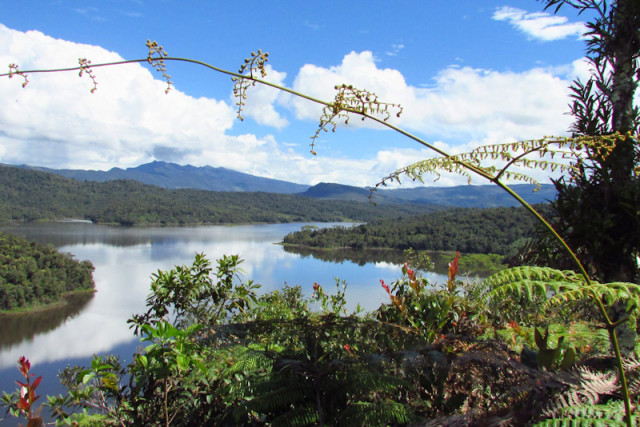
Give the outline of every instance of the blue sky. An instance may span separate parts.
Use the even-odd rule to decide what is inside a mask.
[[[583,22],[586,18],[565,7],[556,16],[543,11],[543,3],[534,0],[312,1],[225,2],[215,1],[38,1],[16,2],[0,0],[0,65],[15,63],[22,69],[74,66],[80,56],[96,62],[146,57],[146,39],[157,40],[171,56],[194,58],[235,72],[252,50],[269,51],[269,80],[330,101],[334,84],[345,82],[374,91],[384,101],[402,103],[405,112],[394,123],[452,153],[463,152],[482,144],[566,134],[572,120],[567,114],[571,80],[589,73],[584,61]],[[175,89],[165,96],[161,78],[150,68],[138,65],[93,69],[99,89],[91,95],[89,79],[70,72],[65,75],[31,75],[24,90],[17,79],[0,78],[0,94],[6,107],[0,110],[0,162],[60,168],[91,169],[127,168],[158,159],[197,166],[221,166],[253,174],[307,184],[330,182],[363,186],[375,185],[382,177],[407,164],[434,155],[404,137],[360,123],[339,127],[336,133],[321,134],[315,157],[309,153],[310,136],[315,132],[320,112],[317,106],[265,88],[250,88],[243,122],[236,120],[229,78],[192,65],[168,63]],[[464,183],[457,177],[444,177],[432,186]]]

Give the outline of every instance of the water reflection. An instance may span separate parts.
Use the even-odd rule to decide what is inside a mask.
[[[364,266],[371,263],[390,263],[396,265],[400,265],[406,261],[406,257],[404,251],[398,250],[376,249],[372,248],[366,249],[339,248],[333,249],[322,249],[294,246],[283,246],[284,250],[289,253],[297,254],[303,257],[312,257],[318,260],[334,263],[341,263],[345,261],[349,261],[360,266]],[[454,252],[424,251],[430,258],[433,264],[433,270],[437,278],[448,274],[448,264],[453,260]],[[462,272],[470,277],[487,277],[490,273],[477,268],[470,272]]]
[[[283,284],[300,285],[307,296],[311,295],[314,281],[322,284],[327,291],[333,291],[336,278],[347,281],[348,308],[352,310],[359,304],[368,310],[375,309],[388,298],[378,280],[392,281],[400,275],[399,261],[372,252],[361,251],[357,255],[337,254],[322,256],[294,253],[283,249],[279,243],[285,234],[299,229],[303,224],[184,227],[123,228],[78,223],[39,224],[3,229],[30,239],[54,245],[61,251],[70,253],[80,260],[88,259],[96,266],[94,277],[97,289],[95,296],[69,312],[61,309],[56,314],[56,327],[40,325],[42,321],[35,318],[16,328],[11,337],[0,343],[0,368],[14,367],[17,356],[25,354],[36,364],[75,358],[91,357],[94,353],[108,353],[117,347],[134,348],[136,340],[126,322],[133,314],[143,312],[149,290],[150,278],[158,269],[167,270],[177,265],[191,264],[196,253],[205,253],[212,261],[226,254],[239,254],[245,261],[242,265],[244,277],[262,285],[261,291],[266,292],[280,288]],[[444,277],[434,276],[433,280],[442,282]],[[320,226],[332,226],[335,224],[314,224]]]
[[[70,295],[65,297],[65,304],[61,306],[33,313],[14,315],[0,315],[0,330],[4,331],[0,337],[0,349],[15,345],[25,340],[33,340],[35,336],[49,332],[54,330],[61,326],[66,320],[71,319],[79,314],[88,304],[95,294],[91,293],[82,293],[84,294]]]
[[[263,285],[261,291],[266,292],[280,288],[283,284],[300,285],[307,297],[313,293],[313,283],[318,282],[329,292],[334,291],[336,278],[347,281],[348,310],[353,310],[358,303],[369,311],[388,301],[388,296],[380,286],[379,279],[390,282],[400,276],[399,260],[374,252],[367,253],[322,255],[307,253],[301,254],[286,250],[278,244],[287,233],[301,229],[302,224],[182,227],[123,228],[79,223],[55,224],[39,224],[1,229],[40,242],[55,245],[60,251],[72,253],[79,260],[90,260],[95,266],[94,278],[97,290],[92,298],[49,312],[0,323],[3,332],[0,344],[0,391],[14,391],[18,372],[16,361],[23,354],[30,359],[37,374],[45,377],[38,391],[43,395],[61,393],[61,387],[55,378],[59,369],[68,364],[89,366],[92,354],[118,354],[126,364],[139,344],[126,322],[135,313],[143,312],[152,274],[159,269],[168,270],[177,265],[192,264],[195,253],[205,253],[211,262],[225,254],[239,254],[245,261],[242,265],[245,277]],[[443,283],[447,276],[431,273],[426,277],[433,282]],[[335,224],[312,224],[321,227]]]

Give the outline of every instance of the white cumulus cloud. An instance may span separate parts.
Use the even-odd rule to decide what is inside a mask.
[[[238,125],[235,102],[191,96],[179,90],[181,82],[173,82],[178,86],[165,95],[166,84],[157,73],[138,63],[114,67],[96,67],[92,69],[98,84],[95,93],[91,93],[92,81],[86,73],[80,79],[77,72],[37,74],[28,73],[29,83],[23,89],[21,76],[0,79],[0,94],[6,106],[0,110],[0,163],[37,165],[55,168],[101,169],[134,167],[153,160],[164,160],[183,164],[221,166],[269,177],[306,183],[308,176],[296,171],[299,159],[291,156],[290,149],[277,143],[273,137],[250,134],[230,135],[231,128]],[[95,64],[124,59],[100,47],[55,39],[37,31],[20,32],[0,25],[0,64],[16,64],[23,70],[74,66],[80,58],[88,58]],[[271,87],[249,87],[250,100],[243,114],[261,124],[280,129],[288,123],[273,109],[278,95]],[[285,74],[269,68],[270,81],[281,84]],[[328,169],[331,159],[326,160]]]
[[[180,91],[180,82],[166,95],[166,85],[154,71],[138,63],[123,66],[93,68],[98,84],[96,93],[89,93],[93,83],[86,74],[80,79],[77,73],[29,74],[29,85],[22,89],[20,76],[0,79],[0,93],[5,105],[0,111],[0,163],[27,164],[57,168],[100,169],[133,167],[153,160],[164,160],[183,164],[221,166],[256,175],[302,183],[334,182],[363,186],[375,184],[379,178],[430,153],[421,149],[401,150],[391,146],[367,150],[356,157],[331,157],[330,151],[315,157],[295,151],[292,141],[279,141],[279,136],[237,132],[235,99],[220,100],[194,97]],[[567,113],[568,87],[573,76],[584,73],[582,62],[578,62],[554,69],[534,69],[519,73],[471,68],[450,67],[433,76],[423,76],[428,88],[409,84],[399,70],[379,67],[370,51],[353,52],[344,56],[340,64],[328,67],[306,64],[293,74],[293,89],[330,102],[335,95],[334,86],[345,83],[373,92],[383,101],[402,104],[404,111],[398,119],[392,114],[391,121],[453,152],[466,151],[482,143],[493,143],[565,133],[572,121]],[[39,68],[68,67],[83,56],[95,63],[123,60],[118,54],[99,47],[58,40],[36,31],[19,32],[0,25],[0,64],[17,63],[22,70]],[[322,108],[316,104],[279,93],[270,87],[249,87],[245,116],[275,132],[289,126],[288,116],[317,124]],[[286,73],[269,68],[268,77],[273,83],[283,84]],[[364,127],[371,126],[354,119],[349,126]],[[455,183],[444,178],[437,185]]]
[[[335,94],[334,86],[342,83],[351,84],[360,89],[366,88],[378,95],[381,101],[402,104],[403,114],[397,119],[393,113],[389,121],[425,135],[445,140],[501,142],[511,139],[533,138],[549,134],[566,133],[572,119],[566,115],[570,81],[546,69],[534,69],[520,73],[478,69],[468,67],[460,68],[453,67],[443,70],[433,79],[434,83],[430,88],[421,88],[409,85],[398,70],[378,68],[370,51],[360,53],[352,52],[344,57],[340,65],[327,68],[310,65],[303,65],[293,84],[295,89],[321,99],[330,100]],[[299,119],[315,119],[320,116],[321,107],[301,100],[293,100],[293,106]],[[350,124],[362,126],[359,120],[352,120]]]
[[[507,6],[499,7],[494,13],[493,20],[506,21],[519,30],[523,32],[533,39],[538,39],[546,41],[557,40],[572,36],[581,37],[585,31],[585,26],[583,22],[569,22],[568,18],[543,12],[539,12],[529,13],[524,10]]]

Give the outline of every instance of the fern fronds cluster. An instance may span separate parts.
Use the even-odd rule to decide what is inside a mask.
[[[565,285],[561,293],[556,294],[552,299],[551,297],[542,309],[555,305],[559,305],[571,301],[585,300],[591,298],[597,298],[609,305],[616,301],[624,301],[627,305],[627,310],[633,317],[637,316],[635,308],[640,307],[640,285],[632,283],[622,282],[604,283],[593,282],[589,285],[573,283]]]
[[[550,291],[557,295],[563,293],[565,289],[573,289],[582,287],[584,284],[584,278],[572,271],[562,271],[546,267],[525,266],[521,266],[503,270],[491,276],[484,281],[485,286],[489,289],[488,296],[490,299],[494,299],[507,296],[520,298],[524,297],[531,301],[535,296],[548,296]]]
[[[536,297],[547,297],[540,309],[544,311],[554,306],[562,305],[567,302],[594,299],[600,300],[608,306],[616,301],[626,301],[627,309],[634,315],[633,307],[640,307],[640,285],[632,283],[618,282],[604,284],[592,281],[587,284],[584,277],[572,271],[562,271],[546,267],[522,266],[503,270],[489,277],[484,283],[489,288],[488,297],[492,299],[508,297],[524,298],[529,301]]]

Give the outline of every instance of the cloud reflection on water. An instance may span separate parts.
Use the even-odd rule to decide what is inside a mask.
[[[205,253],[215,266],[215,260],[225,254],[239,254],[245,261],[241,266],[244,271],[244,280],[251,279],[262,285],[261,292],[267,292],[280,288],[285,282],[290,285],[301,285],[306,295],[311,295],[313,282],[321,283],[329,293],[335,290],[335,279],[345,280],[348,285],[346,293],[350,311],[359,303],[369,311],[386,301],[386,295],[379,284],[379,280],[391,281],[401,275],[398,265],[384,262],[368,263],[362,266],[350,261],[330,262],[285,251],[277,244],[287,232],[300,229],[302,224],[255,225],[239,226],[122,228],[80,224],[49,224],[22,231],[27,237],[58,244],[61,251],[73,253],[77,259],[89,259],[94,263],[97,292],[80,314],[66,320],[55,330],[37,335],[0,351],[0,368],[14,366],[18,355],[27,355],[34,364],[73,358],[89,357],[97,353],[107,353],[113,348],[136,340],[126,322],[133,314],[143,312],[152,274],[160,269],[167,270],[177,265],[191,265],[196,253]]]

